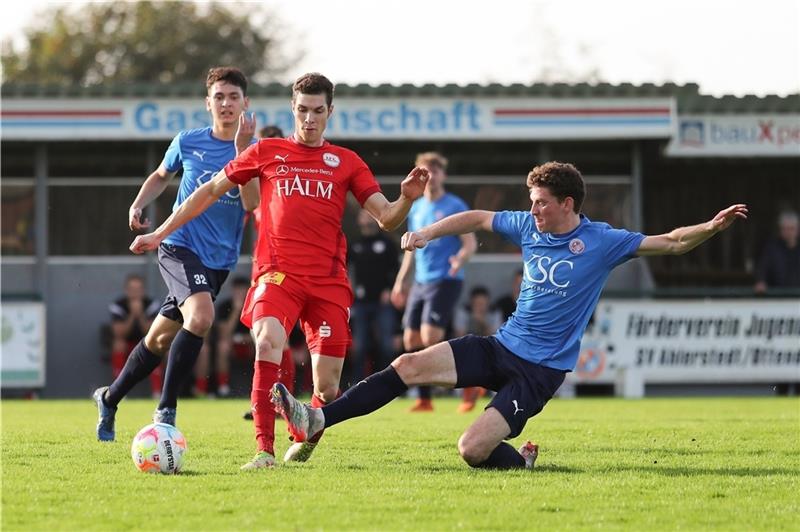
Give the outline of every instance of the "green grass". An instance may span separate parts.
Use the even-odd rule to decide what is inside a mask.
[[[251,425],[240,418],[247,407],[246,401],[182,401],[178,421],[189,443],[184,473],[176,476],[145,475],[135,470],[130,457],[130,440],[152,414],[152,401],[126,401],[120,406],[116,443],[98,443],[93,436],[96,411],[91,401],[2,401],[2,530],[287,530],[573,529],[577,528],[779,530],[800,529],[800,400],[786,399],[651,399],[632,401],[608,399],[553,400],[527,427],[514,446],[531,437],[542,448],[536,470],[511,472],[472,470],[461,461],[455,447],[459,434],[478,413],[458,415],[454,400],[439,400],[434,414],[407,414],[408,401],[398,400],[377,413],[331,428],[310,462],[243,474],[238,469],[255,451]],[[288,447],[284,423],[277,423],[279,456]]]

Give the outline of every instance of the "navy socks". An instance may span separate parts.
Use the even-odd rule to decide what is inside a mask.
[[[341,397],[322,408],[325,418],[325,428],[336,424],[351,418],[365,415],[379,409],[407,391],[408,388],[399,376],[392,365],[372,375],[346,391]]]
[[[152,371],[160,365],[162,359],[148,350],[144,343],[144,338],[134,348],[128,358],[120,374],[109,387],[104,400],[106,405],[112,407],[116,407],[123,398],[140,382],[149,376]]]
[[[178,333],[172,343],[169,354],[164,380],[161,399],[157,409],[170,408],[176,408],[178,395],[182,385],[191,374],[203,344],[203,337],[198,336],[183,328]]]

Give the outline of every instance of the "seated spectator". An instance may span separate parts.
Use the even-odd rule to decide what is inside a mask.
[[[111,316],[111,356],[112,378],[116,379],[120,374],[128,357],[133,349],[145,335],[159,311],[161,303],[153,300],[145,294],[143,277],[132,273],[126,278],[125,287],[125,295],[108,306]],[[151,393],[154,398],[159,398],[162,385],[162,367],[158,366],[150,375]]]
[[[476,286],[471,290],[468,304],[464,307],[456,310],[453,326],[455,336],[459,337],[469,334],[473,334],[481,336],[488,336],[494,334],[503,322],[500,315],[491,308],[489,291],[483,286]],[[486,390],[480,387],[468,387],[463,390],[462,401],[458,408],[458,412],[465,413],[474,409],[477,399],[485,395]]]
[[[246,277],[238,276],[233,279],[231,296],[218,302],[216,306],[216,318],[211,336],[215,348],[214,359],[214,371],[216,386],[216,395],[220,397],[227,397],[230,393],[230,361],[232,354],[242,359],[249,360],[254,356],[254,346],[252,337],[248,328],[241,323],[240,318],[241,310],[250,284]],[[208,350],[204,348],[204,352],[198,360],[196,368],[195,393],[199,395],[204,395],[208,392],[209,362]]]
[[[781,213],[778,218],[779,232],[779,237],[768,241],[763,250],[755,272],[756,282],[754,289],[756,293],[761,294],[772,288],[792,288],[800,287],[800,245],[798,245],[798,239],[800,220],[797,213],[789,210]]]

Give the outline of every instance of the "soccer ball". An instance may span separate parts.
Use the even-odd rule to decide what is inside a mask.
[[[152,473],[175,474],[181,470],[183,459],[183,455],[187,449],[186,439],[178,429],[172,425],[161,423],[154,423],[146,426],[139,431],[132,441],[131,456],[136,467],[143,472]]]

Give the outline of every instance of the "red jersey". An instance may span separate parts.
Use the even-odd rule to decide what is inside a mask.
[[[364,162],[351,150],[325,142],[321,147],[311,147],[295,142],[291,137],[287,139],[263,139],[252,145],[224,167],[228,180],[241,185],[254,178],[260,178],[261,214],[254,256],[259,275],[271,271],[310,276],[338,277],[346,275],[346,241],[341,224],[348,191],[352,191],[361,206],[373,194],[381,190],[374,176]]]

